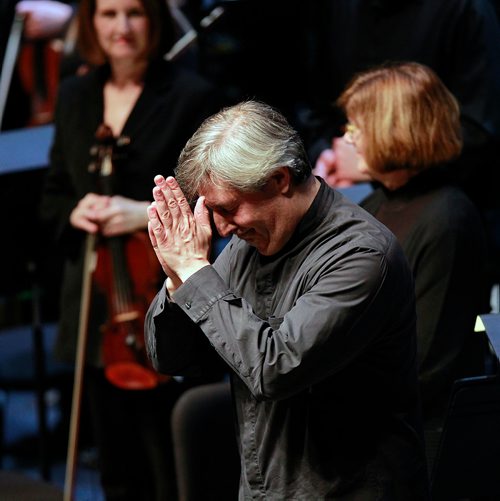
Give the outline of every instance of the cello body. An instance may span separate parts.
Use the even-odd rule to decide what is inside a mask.
[[[152,389],[161,381],[167,381],[168,377],[159,375],[150,365],[146,352],[144,337],[144,321],[147,310],[157,291],[160,266],[145,232],[137,232],[127,236],[104,239],[97,245],[97,263],[94,275],[94,285],[106,295],[108,306],[108,321],[101,326],[102,344],[102,357],[107,379],[117,387],[128,390]]]
[[[145,230],[127,235],[112,237],[100,237],[96,250],[97,262],[93,277],[95,287],[106,296],[108,311],[106,323],[101,326],[102,344],[102,358],[107,379],[117,387],[127,390],[142,390],[151,389],[170,378],[158,374],[152,367],[147,356],[144,338],[144,321],[146,312],[157,291],[161,268]],[[129,139],[124,137],[115,138],[110,128],[102,123],[96,133],[97,144],[93,150],[97,160],[92,165],[92,169],[99,174],[101,195],[113,196],[112,182],[113,168],[113,153],[115,145],[126,144]]]

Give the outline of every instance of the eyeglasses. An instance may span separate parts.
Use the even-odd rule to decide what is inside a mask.
[[[356,142],[355,141],[357,135],[358,136],[361,131],[360,130],[357,126],[351,123],[347,123],[344,128],[344,138],[347,142],[352,143]]]

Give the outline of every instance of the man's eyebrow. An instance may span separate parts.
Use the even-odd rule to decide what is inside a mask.
[[[226,210],[231,208],[238,204],[236,200],[231,200],[223,201],[216,203],[211,203],[206,198],[205,201],[206,206],[212,209],[222,209]]]
[[[225,211],[229,210],[228,207],[231,207],[231,204],[216,204],[210,205],[212,204],[207,204],[207,208],[208,207],[212,210],[221,210]]]

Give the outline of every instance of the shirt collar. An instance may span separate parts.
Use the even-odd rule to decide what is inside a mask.
[[[261,256],[262,261],[271,261],[285,254],[312,233],[317,226],[319,222],[325,218],[335,198],[335,191],[327,185],[323,178],[317,177],[320,182],[320,187],[313,201],[294,231],[291,237],[281,250],[272,256]]]

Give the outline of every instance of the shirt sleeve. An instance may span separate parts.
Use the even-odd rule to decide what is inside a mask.
[[[165,283],[152,302],[146,315],[145,322],[145,338],[147,354],[154,368],[160,373],[198,378],[203,377],[209,377],[222,372],[222,363],[201,330],[170,298]]]

